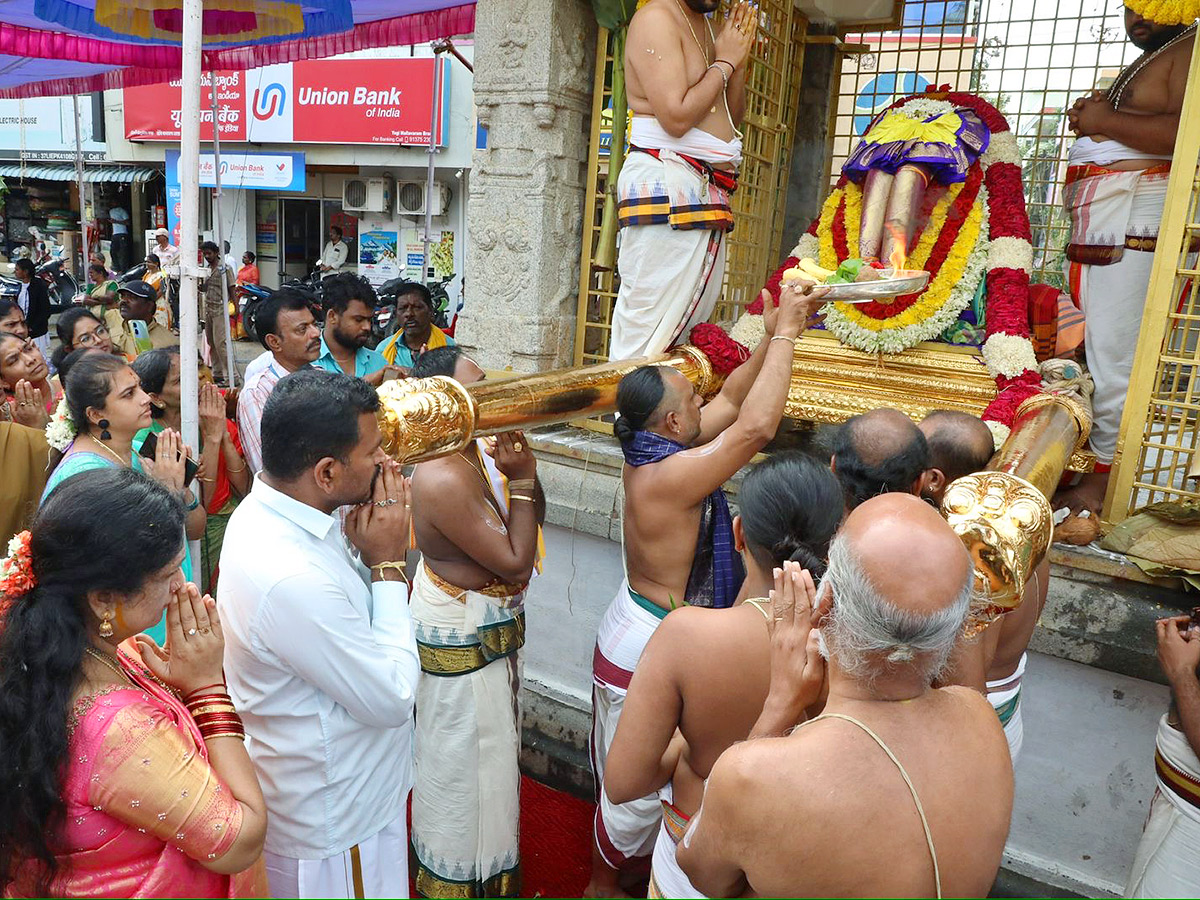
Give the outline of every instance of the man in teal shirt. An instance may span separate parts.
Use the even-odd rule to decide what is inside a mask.
[[[319,356],[311,365],[330,371],[360,377],[376,388],[387,378],[398,377],[401,373],[396,367],[388,364],[384,356],[367,346],[371,337],[372,320],[377,298],[374,290],[365,279],[353,273],[343,272],[325,279],[323,283],[323,302],[325,325]]]

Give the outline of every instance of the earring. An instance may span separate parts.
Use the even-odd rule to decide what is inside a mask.
[[[107,639],[112,637],[114,630],[110,619],[112,615],[106,612],[98,628],[98,634],[103,638]]]
[[[101,429],[100,439],[105,440],[110,440],[112,437],[111,432],[108,430],[110,425],[109,420],[105,419],[101,419],[97,424]]]

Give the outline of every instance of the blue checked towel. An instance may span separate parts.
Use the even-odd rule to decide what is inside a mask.
[[[727,608],[733,605],[745,576],[744,564],[734,547],[731,515],[728,502],[723,489],[719,487],[705,498],[701,514],[697,546],[685,593],[684,603],[694,606],[717,608]],[[649,431],[639,430],[623,449],[626,464],[636,467],[657,462],[687,448],[683,445]]]

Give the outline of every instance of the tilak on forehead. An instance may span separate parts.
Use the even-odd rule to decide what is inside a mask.
[[[1200,16],[1200,0],[1128,0],[1123,5],[1146,20],[1159,25],[1189,25]]]

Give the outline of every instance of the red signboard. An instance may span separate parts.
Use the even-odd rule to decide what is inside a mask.
[[[181,80],[174,80],[168,83],[123,89],[123,100],[126,138],[137,141],[178,141],[180,137],[181,105]],[[247,141],[246,83],[247,71],[216,72],[218,103],[218,117],[221,141]],[[212,141],[212,110],[211,73],[203,73],[201,83],[200,116],[202,141]]]
[[[220,132],[222,141],[265,143],[337,143],[418,145],[429,143],[431,121],[436,107],[436,143],[445,144],[442,122],[448,95],[448,61],[429,58],[316,60],[270,66],[243,72],[217,72]],[[125,137],[137,141],[179,141],[180,93],[179,82],[124,89]],[[206,89],[202,102],[202,140],[211,140],[211,95]],[[442,66],[440,91],[434,92],[434,64]]]

